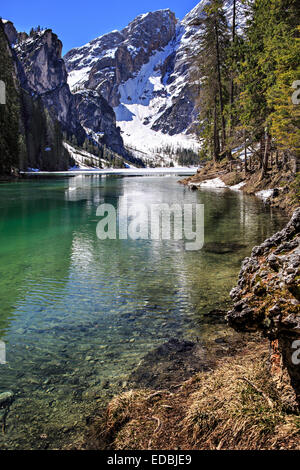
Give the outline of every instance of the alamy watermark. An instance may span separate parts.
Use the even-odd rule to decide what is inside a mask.
[[[299,105],[300,103],[300,80],[293,81],[292,88],[296,90],[292,95],[292,103],[295,105]]]
[[[0,341],[0,364],[6,364],[6,346],[4,342],[2,341]]]
[[[185,249],[188,251],[196,251],[201,250],[204,244],[204,205],[200,204],[174,204],[170,205],[164,203],[147,205],[139,203],[135,203],[129,204],[126,197],[120,197],[118,203],[118,210],[112,204],[102,204],[98,207],[96,215],[102,218],[97,225],[97,237],[101,240],[109,239],[114,240],[118,239],[123,240],[129,239],[134,240],[166,240],[185,241]]]
[[[300,340],[295,340],[292,345],[292,349],[296,350],[295,351],[292,355],[292,361],[293,365],[300,365]]]
[[[5,83],[1,80],[0,81],[0,103],[1,105],[5,105],[6,103],[6,87]]]

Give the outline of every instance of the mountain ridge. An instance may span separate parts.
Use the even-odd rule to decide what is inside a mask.
[[[137,155],[146,154],[150,157],[159,154],[174,154],[180,148],[198,152],[200,145],[198,138],[198,103],[201,81],[197,73],[197,55],[199,48],[202,22],[204,18],[204,8],[209,4],[209,0],[202,0],[180,21],[170,9],[160,10],[140,15],[120,31],[114,31],[103,35],[78,48],[71,49],[64,57],[69,75],[68,80],[71,89],[75,94],[83,89],[90,89],[99,91],[113,108],[116,114],[117,124],[120,127],[125,146],[135,149]],[[232,0],[227,0],[226,5],[228,22],[232,22]],[[239,24],[244,12],[239,13]]]
[[[82,89],[95,89],[100,91],[115,111],[125,144],[149,155],[157,153],[164,146],[182,147],[197,150],[199,145],[194,135],[184,135],[196,117],[195,105],[197,90],[187,90],[187,86],[175,104],[172,102],[182,76],[187,69],[176,57],[184,33],[182,24],[169,9],[139,15],[122,31],[114,31],[101,36],[80,48],[72,49],[64,57],[69,75],[68,83],[75,94]],[[175,68],[179,69],[177,77],[170,77]],[[178,115],[183,115],[183,119],[177,119]],[[175,105],[175,112],[170,110]],[[163,114],[168,109],[168,116]],[[184,87],[180,86],[180,92]]]

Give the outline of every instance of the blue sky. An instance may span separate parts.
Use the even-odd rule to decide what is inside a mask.
[[[19,31],[29,31],[32,26],[40,25],[43,27],[52,28],[63,42],[64,46],[64,54],[73,47],[80,46],[100,35],[111,31],[115,29],[121,29],[124,27],[139,14],[160,9],[170,8],[176,15],[180,19],[197,4],[199,0],[101,0],[53,0],[49,1],[39,0],[30,1],[18,0],[2,0],[0,10],[0,16],[5,19],[11,19]]]

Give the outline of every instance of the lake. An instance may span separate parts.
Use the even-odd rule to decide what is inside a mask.
[[[110,398],[126,387],[129,373],[138,365],[145,354],[172,338],[204,341],[213,340],[224,333],[224,325],[208,321],[210,312],[229,307],[229,292],[236,282],[242,259],[250,254],[252,247],[284,226],[286,219],[280,212],[268,208],[259,199],[226,189],[216,190],[209,188],[194,192],[179,184],[176,176],[126,177],[93,175],[64,178],[31,179],[0,185],[0,339],[6,343],[7,364],[0,366],[0,392],[13,391],[16,398],[9,410],[0,410],[4,432],[0,434],[0,449],[32,449],[57,448],[82,439],[90,416]],[[121,196],[126,196],[130,203],[138,202],[149,206],[156,203],[205,204],[205,244],[203,250],[191,252],[185,250],[184,240],[99,240],[95,231],[100,218],[95,215],[99,204],[108,203],[117,207]]]

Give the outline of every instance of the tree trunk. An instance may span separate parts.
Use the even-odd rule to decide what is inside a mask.
[[[270,137],[267,131],[266,130],[265,137],[265,149],[263,161],[263,176],[265,176],[267,174],[269,161],[269,157],[270,141]]]
[[[231,106],[230,113],[230,125],[232,128],[232,112],[234,101],[234,84],[233,73],[231,74],[230,93],[230,108]],[[236,33],[236,0],[234,0],[233,3],[233,16],[232,35],[232,45],[236,44],[235,43]],[[230,132],[231,134],[231,129]]]
[[[260,171],[263,167],[263,163],[265,151],[265,141],[264,137],[261,137],[260,142],[259,160],[259,169]]]
[[[247,146],[246,133],[244,130],[244,148],[245,150],[244,155],[245,175],[246,176],[249,170],[248,169],[247,152]]]
[[[219,37],[218,26],[216,20],[215,21],[215,29],[216,51],[217,64],[218,86],[219,90],[220,110],[221,114],[222,130],[222,150],[224,150],[226,143],[226,130],[225,125],[224,110],[223,93],[222,89],[221,70],[220,58],[219,41]]]
[[[215,96],[214,113],[214,160],[218,162],[220,150],[219,137],[218,123],[217,106],[217,99]]]
[[[233,120],[233,115],[234,95],[234,75],[232,70],[231,74],[230,85],[230,107],[229,124],[230,128],[229,129],[229,134],[230,138],[232,136]],[[232,34],[232,45],[236,44],[235,43],[236,31],[236,0],[233,0],[233,13]],[[230,160],[232,159],[232,155],[231,150],[228,152],[228,156]]]
[[[292,172],[295,174],[299,172],[300,164],[299,157],[296,155],[292,155],[290,159],[291,161]]]
[[[279,167],[279,161],[278,154],[278,150],[276,150],[275,153],[275,163],[277,170]]]

